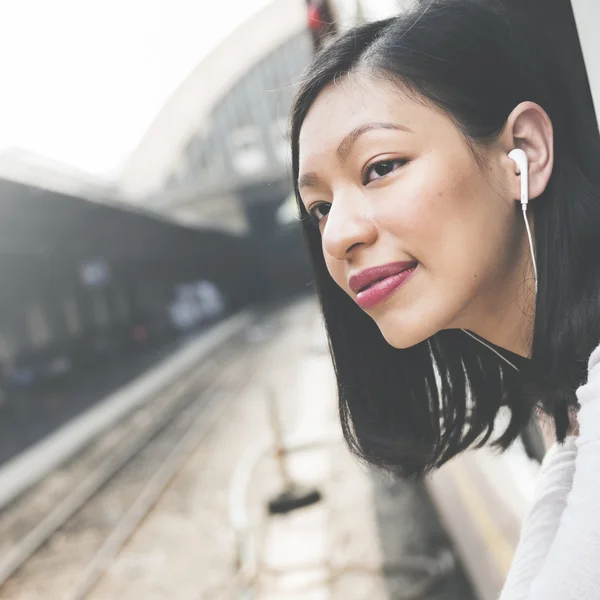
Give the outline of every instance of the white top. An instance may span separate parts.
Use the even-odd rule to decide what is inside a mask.
[[[555,444],[544,459],[532,507],[525,521],[518,546],[500,600],[600,600],[600,345],[592,354],[589,361],[587,383],[576,391],[581,408],[578,415],[579,437],[568,437],[564,445]]]

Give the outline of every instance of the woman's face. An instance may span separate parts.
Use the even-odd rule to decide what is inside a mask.
[[[514,322],[516,306],[528,254],[523,243],[523,222],[514,200],[507,191],[510,187],[500,145],[479,149],[480,161],[450,118],[437,109],[413,99],[395,85],[355,74],[325,89],[314,102],[302,126],[299,141],[299,187],[304,206],[319,222],[326,265],[334,281],[374,319],[386,340],[397,348],[407,348],[443,329],[466,328],[482,334]]]

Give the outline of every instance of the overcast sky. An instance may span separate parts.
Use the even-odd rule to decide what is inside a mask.
[[[201,59],[238,25],[270,0],[0,0],[0,151],[10,147],[18,147],[50,157],[96,175],[111,177],[136,145],[167,98]]]

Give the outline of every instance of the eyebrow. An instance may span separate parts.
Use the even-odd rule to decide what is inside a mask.
[[[337,148],[336,153],[343,164],[346,161],[356,141],[365,133],[372,130],[380,129],[404,131],[410,133],[414,133],[410,128],[398,124],[382,122],[364,124],[350,131],[342,140]],[[300,176],[298,180],[298,188],[307,187],[318,187],[320,180],[316,173],[310,172]]]

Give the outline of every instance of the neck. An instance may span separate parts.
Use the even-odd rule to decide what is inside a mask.
[[[510,275],[499,285],[489,292],[486,298],[482,298],[479,310],[475,310],[469,319],[461,327],[471,331],[480,337],[497,346],[524,358],[530,358],[535,317],[535,278],[528,249],[520,255],[528,259],[522,261],[518,267],[509,271]]]
[[[514,322],[505,322],[489,323],[489,326],[483,326],[472,330],[474,333],[497,346],[524,358],[529,358],[531,352],[533,323],[525,315],[521,315],[520,324],[515,325]]]

